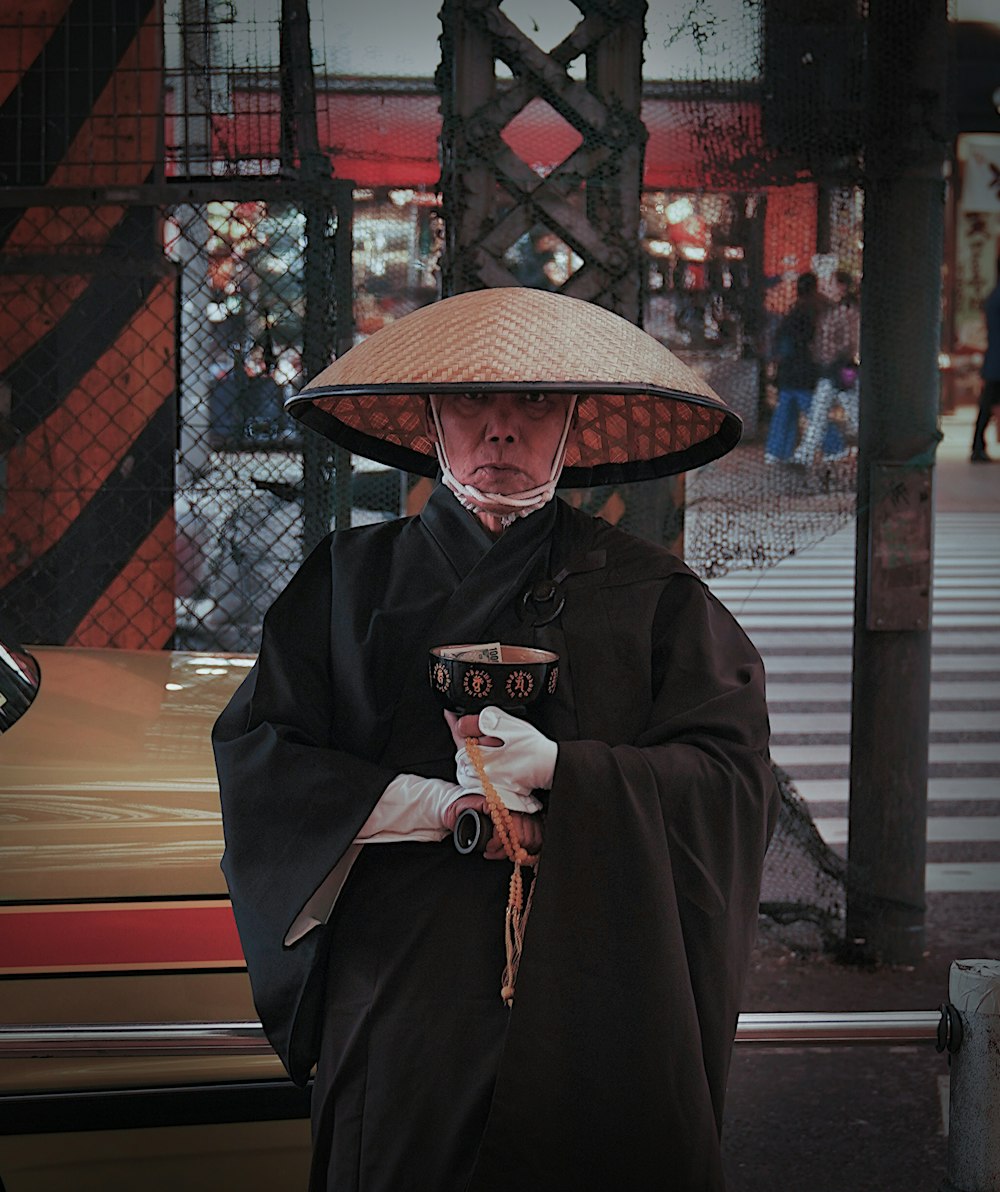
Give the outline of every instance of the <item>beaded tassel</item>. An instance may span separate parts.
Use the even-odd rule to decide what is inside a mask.
[[[508,1008],[513,1004],[516,978],[521,956],[525,929],[534,891],[533,882],[525,905],[522,871],[523,865],[533,865],[535,861],[520,844],[511,814],[486,774],[484,761],[477,738],[473,737],[466,740],[467,751],[482,784],[489,814],[508,858],[515,865],[510,881],[505,919],[505,941],[506,963],[502,981],[501,996]]]

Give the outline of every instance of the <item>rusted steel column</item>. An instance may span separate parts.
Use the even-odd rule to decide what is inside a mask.
[[[641,255],[639,247],[640,199],[647,132],[641,121],[643,40],[647,4],[642,0],[629,6],[613,31],[603,38],[587,61],[587,75],[590,86],[611,105],[620,121],[624,142],[619,152],[595,172],[587,186],[587,209],[590,220],[605,230],[628,263],[627,271],[610,284],[607,299],[601,302],[637,325],[642,325]]]
[[[442,62],[436,78],[442,101],[441,185],[446,234],[442,271],[444,295],[478,288],[519,284],[503,262],[506,251],[536,224],[550,229],[582,259],[583,265],[561,288],[567,294],[598,303],[638,323],[641,311],[639,212],[645,130],[641,122],[641,70],[646,0],[572,0],[583,17],[560,44],[546,54],[502,12],[499,0],[444,0],[442,11]],[[581,134],[583,144],[544,177],[515,155],[500,135],[536,97],[545,101]],[[589,78],[586,85],[569,74],[568,64],[584,54]],[[512,83],[497,83],[496,60],[502,59],[516,75]]]
[[[856,957],[904,964],[918,960],[924,947],[926,828],[929,723],[933,452],[937,442],[939,322],[944,223],[945,97],[947,30],[946,0],[871,0],[868,13],[864,167],[865,237],[862,292],[861,375],[848,885],[847,942]]]
[[[640,202],[647,132],[641,121],[643,43],[647,6],[644,0],[626,7],[615,29],[603,38],[587,61],[588,84],[609,103],[621,123],[622,145],[618,153],[597,169],[587,185],[587,214],[595,226],[605,229],[606,241],[628,262],[624,272],[608,284],[607,295],[598,301],[641,327],[643,320],[642,257],[639,244]],[[676,519],[682,524],[685,490],[684,475],[628,486],[625,497],[630,514],[630,526],[638,533],[683,554],[683,534],[674,541],[664,540],[664,528]]]
[[[444,296],[484,287],[476,261],[479,241],[484,229],[488,227],[496,204],[496,176],[488,162],[473,150],[472,142],[485,134],[481,124],[475,122],[476,113],[492,102],[496,85],[494,59],[491,40],[483,27],[467,19],[462,5],[455,0],[445,0],[441,13],[443,29],[442,56],[437,81],[442,93],[443,121],[441,139],[443,205],[445,216],[445,250],[443,262]]]
[[[442,11],[442,61],[437,78],[443,116],[441,192],[446,234],[441,276],[444,296],[477,288],[520,284],[505,263],[505,253],[523,236],[539,225],[556,234],[584,263],[559,287],[563,293],[604,306],[640,326],[642,321],[642,256],[639,243],[641,186],[647,133],[641,119],[643,45],[647,0],[572,0],[582,17],[562,41],[546,54],[504,14],[499,0],[444,0]],[[545,101],[581,134],[582,144],[544,177],[515,155],[501,136],[503,129],[536,98]],[[680,477],[626,487],[630,530],[661,543],[666,527],[672,527],[683,504],[683,483]],[[569,63],[584,56],[587,74],[586,84],[569,75]],[[515,74],[512,83],[496,81],[495,60],[502,59]]]

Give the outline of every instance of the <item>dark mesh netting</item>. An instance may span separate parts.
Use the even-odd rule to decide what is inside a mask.
[[[780,816],[766,858],[761,891],[760,913],[775,933],[786,942],[804,948],[823,947],[834,952],[842,947],[846,904],[846,861],[827,845],[817,829],[808,807],[788,773],[776,764],[774,770],[781,796]]]
[[[660,84],[664,98],[649,125],[653,152],[662,138],[675,162],[695,143],[699,158],[690,164],[690,191],[645,192],[642,215],[651,256],[644,307],[646,328],[699,370],[744,419],[744,441],[726,460],[686,477],[684,555],[707,578],[735,569],[769,567],[846,525],[854,514],[858,417],[857,374],[863,204],[857,177],[862,75],[860,14],[853,3],[810,5],[702,0],[687,6],[664,36],[668,50],[686,47],[685,66],[673,83]],[[828,324],[843,323],[836,338]]]
[[[588,510],[680,551],[706,581],[777,565],[848,525],[856,510],[863,203],[861,160],[866,13],[856,0],[708,0],[602,3],[538,0],[466,5],[455,0],[374,0],[362,6],[288,0],[128,0],[99,28],[87,28],[79,5],[34,16],[22,5],[0,30],[12,98],[0,110],[4,181],[2,441],[5,451],[1,537],[5,611],[24,641],[254,652],[264,612],[311,547],[330,529],[419,511],[429,485],[334,448],[287,418],[282,402],[335,356],[415,308],[462,289],[511,284],[558,290],[613,308],[644,327],[703,375],[744,420],[743,442],[722,461],[680,478],[566,495]],[[813,828],[790,769],[764,897],[777,919],[819,923],[824,941],[833,937],[843,909],[841,864]],[[70,70],[58,50],[71,36],[81,49]]]

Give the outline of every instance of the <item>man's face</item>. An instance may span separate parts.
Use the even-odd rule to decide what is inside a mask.
[[[569,395],[541,393],[446,394],[439,399],[439,417],[448,459],[456,479],[481,491],[510,495],[547,483],[565,424],[570,401]]]

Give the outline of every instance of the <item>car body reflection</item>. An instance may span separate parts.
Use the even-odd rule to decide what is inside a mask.
[[[289,1084],[277,1060],[259,1040],[250,1048],[164,1048],[163,1031],[203,1022],[256,1024],[249,984],[219,863],[224,844],[209,733],[214,719],[254,662],[251,656],[38,647],[5,650],[4,708],[10,713],[0,744],[0,1173],[8,1190],[162,1187],[304,1187],[308,1165],[307,1094]],[[159,1027],[126,1050],[90,1045],[80,1026],[102,1026],[126,1033],[141,1023]],[[21,690],[32,669],[37,664],[34,699]],[[75,1034],[75,1045],[59,1047],[52,1041]],[[23,683],[11,677],[10,660],[16,660]]]

